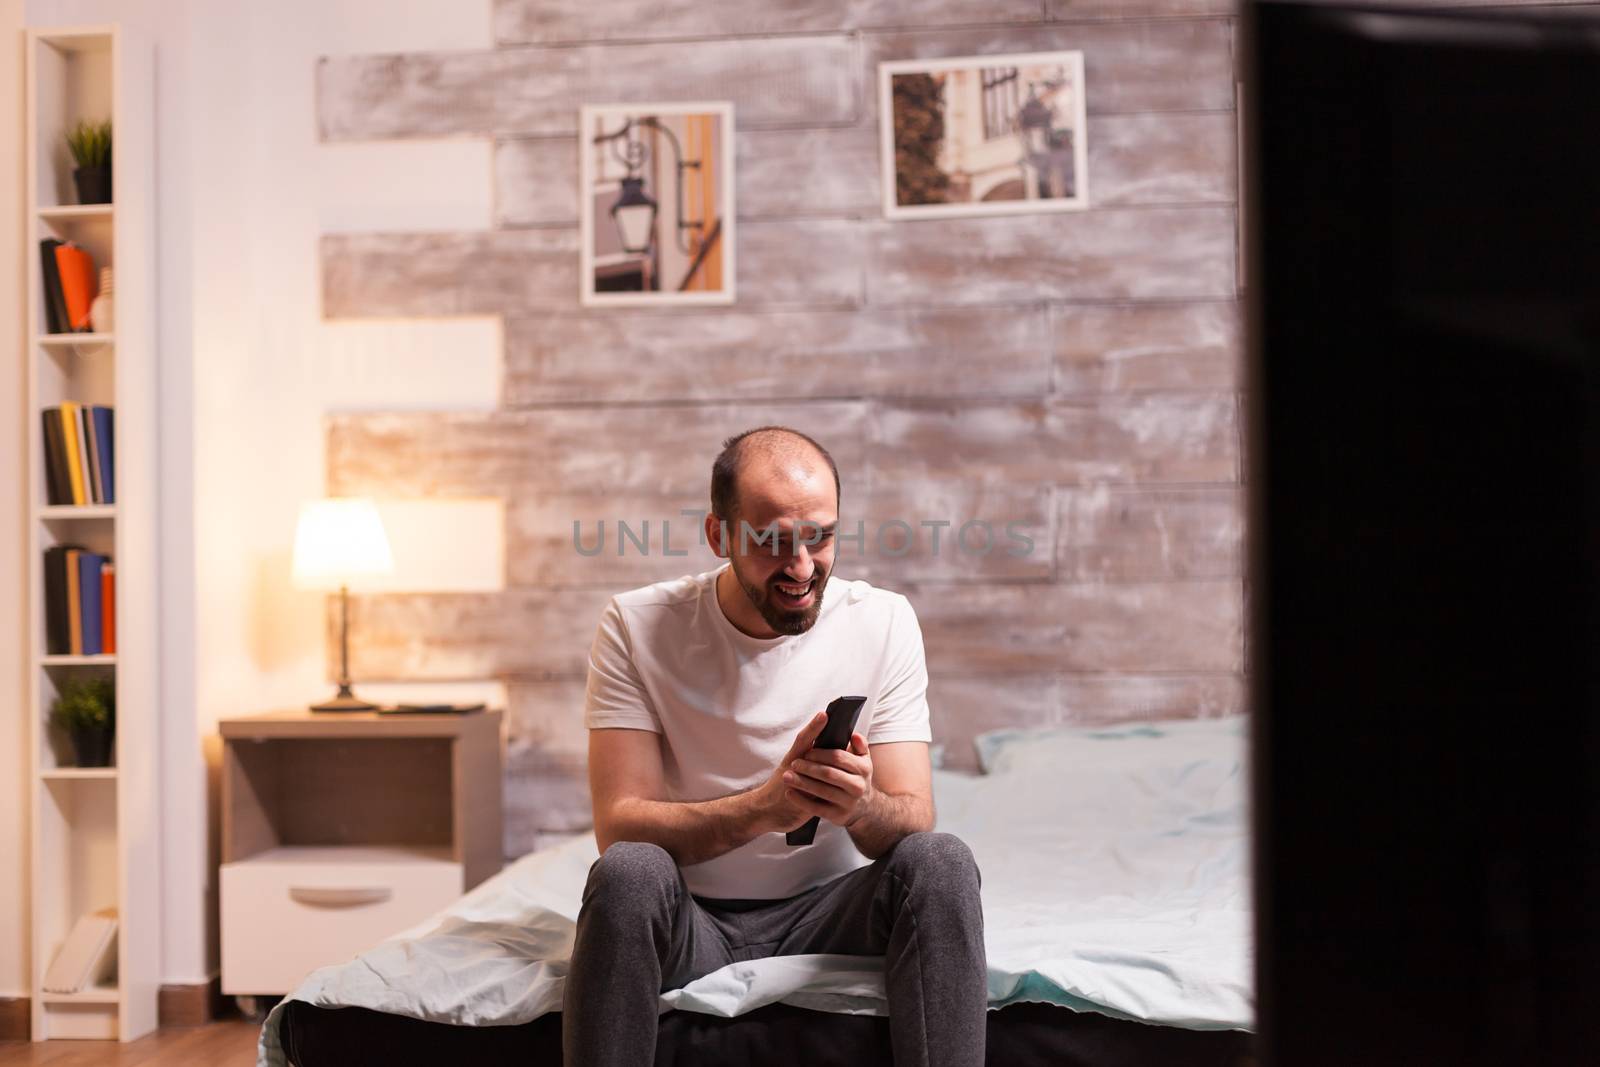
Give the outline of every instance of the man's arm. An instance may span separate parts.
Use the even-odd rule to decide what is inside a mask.
[[[603,853],[613,841],[644,841],[661,845],[681,867],[702,862],[738,847],[767,830],[753,790],[702,802],[678,803],[660,799],[664,793],[660,735],[644,730],[612,728],[591,730],[589,762],[597,847]]]
[[[846,828],[859,850],[871,860],[883,855],[906,834],[933,829],[935,822],[928,743],[921,741],[885,742],[870,747],[860,733],[853,733],[847,750],[813,749],[794,762],[790,774],[783,779],[795,801],[805,810]]]
[[[758,787],[707,801],[677,802],[662,799],[665,794],[659,734],[644,730],[617,728],[590,729],[590,779],[597,845],[602,854],[612,842],[624,840],[654,843],[666,850],[680,867],[716,858],[768,832],[792,830],[806,821],[806,814],[784,801],[776,779],[800,753],[810,748],[827,719],[819,712],[800,734],[772,778]]]
[[[870,748],[873,787],[864,810],[846,828],[859,851],[871,860],[889,851],[902,837],[912,832],[931,831],[935,825],[935,813],[931,790],[931,767],[928,743],[919,741],[879,743]]]

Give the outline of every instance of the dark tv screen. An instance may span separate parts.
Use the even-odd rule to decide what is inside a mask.
[[[1256,2],[1242,10],[1246,266],[1250,636],[1260,1044],[1262,1064],[1558,1064],[1600,1062],[1600,388],[1600,25],[1589,11],[1412,11]]]

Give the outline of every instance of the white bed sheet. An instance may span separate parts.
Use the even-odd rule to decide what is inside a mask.
[[[958,835],[971,846],[981,871],[990,1008],[1020,1001],[1042,1001],[1128,1019],[1199,1029],[1250,1029],[1253,1022],[1243,719],[1225,719],[1090,729],[996,732],[979,740],[988,775],[934,771],[939,828]],[[520,859],[439,914],[345,963],[316,970],[288,997],[323,1006],[355,1006],[457,1025],[517,1025],[559,1008],[582,888],[597,852],[590,834]],[[735,963],[661,996],[660,1010],[692,1010],[731,1018],[774,1002],[848,1014],[886,1014],[881,957],[808,955]],[[261,1067],[281,1067],[280,1004],[269,1016],[258,1047]]]

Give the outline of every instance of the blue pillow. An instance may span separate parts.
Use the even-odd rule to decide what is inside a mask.
[[[1245,735],[1247,716],[1239,715],[1224,718],[1139,721],[1116,724],[1005,728],[983,732],[973,739],[981,769],[990,774],[1037,766],[1055,765],[1091,754],[1097,760],[1119,755],[1133,755],[1129,748],[1153,755],[1180,751],[1193,745],[1204,745],[1208,740],[1241,738]]]

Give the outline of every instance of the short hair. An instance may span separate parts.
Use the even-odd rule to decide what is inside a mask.
[[[726,439],[712,466],[711,491],[711,511],[719,519],[730,521],[735,517],[738,504],[737,476],[748,455],[754,453],[764,457],[783,459],[798,458],[808,447],[826,461],[835,482],[837,508],[842,498],[842,488],[837,467],[831,455],[822,445],[806,434],[788,427],[776,425],[767,425],[751,429]]]

